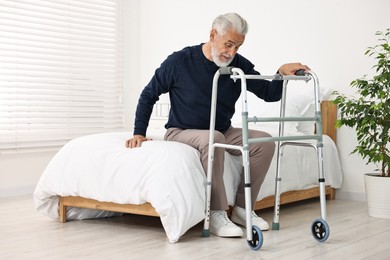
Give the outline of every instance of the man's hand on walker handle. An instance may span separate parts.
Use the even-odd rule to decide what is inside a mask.
[[[286,63],[288,64],[284,64],[278,69],[279,74],[284,75],[295,75],[295,74],[298,70],[302,70],[307,71],[311,69],[307,66],[300,63]]]
[[[126,148],[132,148],[141,147],[141,146],[143,142],[153,140],[145,137],[141,135],[134,135],[133,138],[127,140],[125,144]]]

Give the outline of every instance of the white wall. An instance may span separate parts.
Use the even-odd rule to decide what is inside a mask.
[[[43,152],[39,153],[13,154],[0,154],[0,197],[7,197],[28,194],[32,193],[39,178],[44,169],[54,154],[53,152]]]
[[[125,28],[128,33],[125,38],[125,60],[126,70],[125,78],[126,108],[128,113],[125,119],[130,129],[134,116],[134,111],[139,93],[148,82],[154,71],[169,54],[188,45],[193,45],[207,41],[212,20],[218,15],[227,12],[237,12],[248,20],[250,27],[244,46],[240,49],[240,53],[250,59],[263,74],[273,74],[282,63],[296,61],[308,64],[319,77],[321,85],[348,93],[352,93],[348,86],[352,80],[365,74],[369,74],[373,61],[363,55],[367,47],[375,43],[375,32],[390,26],[390,2],[386,0],[313,0],[281,0],[277,1],[243,0],[238,1],[230,0],[163,0],[124,0]],[[40,154],[0,155],[0,197],[23,194],[32,192],[44,168],[54,153],[38,153]],[[338,146],[345,176],[344,185],[338,195],[343,198],[358,199],[364,198],[363,172],[370,169],[359,157],[348,155],[356,143],[353,131],[342,128],[338,133]]]

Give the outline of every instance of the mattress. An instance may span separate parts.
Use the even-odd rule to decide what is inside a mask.
[[[122,204],[142,204],[149,201],[160,216],[168,240],[173,243],[178,241],[181,236],[189,229],[204,219],[206,177],[200,162],[198,151],[187,145],[175,142],[161,140],[165,131],[159,130],[147,133],[154,141],[143,142],[142,147],[131,149],[125,148],[125,141],[132,135],[128,132],[114,132],[90,135],[74,139],[67,143],[52,159],[44,171],[37,185],[33,195],[36,208],[39,212],[53,219],[58,220],[58,206],[59,196],[79,196],[106,202],[112,202]],[[318,171],[317,156],[314,150],[307,148],[292,146],[287,146],[284,154],[281,174],[283,179],[281,191],[304,189],[318,184]],[[340,188],[342,181],[342,174],[336,147],[333,141],[328,137],[324,135],[324,170],[326,178],[326,183],[335,188]],[[232,156],[226,152],[224,177],[229,203],[234,206],[234,195],[237,188],[242,167],[242,161],[240,156]],[[67,211],[67,219],[81,219],[117,216],[119,213],[69,207]],[[275,157],[257,199],[274,194],[276,161]]]

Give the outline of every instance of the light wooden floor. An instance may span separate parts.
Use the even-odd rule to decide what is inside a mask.
[[[327,202],[328,216],[327,221],[331,230],[329,239],[322,244],[312,238],[310,228],[312,221],[318,217],[320,206],[317,200],[281,207],[281,230],[264,232],[264,243],[260,251],[253,251],[247,245],[245,238],[220,238],[212,235],[208,238],[201,238],[202,223],[194,227],[185,234],[178,243],[172,244],[167,241],[164,231],[158,218],[130,215],[107,219],[76,221],[60,224],[36,212],[30,196],[0,199],[0,259],[157,259],[241,259],[368,259],[390,259],[390,219],[381,219],[368,217],[365,203],[335,200]],[[268,221],[272,222],[272,210],[264,210],[258,213]]]

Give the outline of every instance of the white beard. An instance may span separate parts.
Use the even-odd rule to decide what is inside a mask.
[[[226,67],[230,64],[234,57],[234,56],[230,58],[227,62],[222,62],[219,58],[220,54],[221,55],[216,49],[215,43],[214,43],[211,50],[213,62],[219,67]]]

